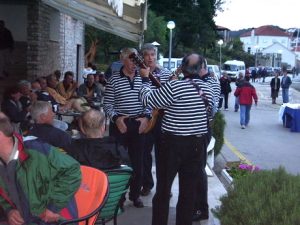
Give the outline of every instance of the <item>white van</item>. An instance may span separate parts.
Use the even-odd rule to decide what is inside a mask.
[[[170,63],[170,69],[171,71],[175,71],[177,68],[181,66],[182,62],[182,58],[171,58]],[[169,69],[169,58],[160,58],[158,62],[159,62],[159,66],[160,65],[166,69]]]
[[[222,71],[227,73],[229,77],[233,80],[235,80],[238,76],[239,73],[242,72],[244,76],[246,71],[245,64],[243,61],[233,60],[228,60],[230,61],[226,61],[223,65],[223,69]]]
[[[221,72],[218,65],[207,65],[207,68],[208,72],[214,72],[215,75],[219,80],[221,76]]]

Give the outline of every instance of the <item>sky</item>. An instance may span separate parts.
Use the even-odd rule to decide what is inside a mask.
[[[225,0],[226,2],[223,6],[224,12],[217,12],[217,15],[214,19],[217,25],[229,28],[231,30],[237,30],[245,28],[254,28],[265,25],[275,25],[279,26],[284,29],[291,28],[300,28],[300,0]]]

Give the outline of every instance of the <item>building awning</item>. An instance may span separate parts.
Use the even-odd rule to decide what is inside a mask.
[[[46,4],[60,11],[61,12],[69,15],[76,19],[81,20],[85,23],[105,31],[135,42],[140,42],[142,38],[143,31],[147,29],[147,0],[41,0]]]

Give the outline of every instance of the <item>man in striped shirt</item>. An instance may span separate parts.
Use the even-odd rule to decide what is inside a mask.
[[[147,196],[150,192],[154,185],[152,174],[152,157],[151,153],[154,145],[155,152],[156,170],[157,172],[159,163],[157,161],[159,152],[161,136],[161,121],[162,117],[159,113],[157,120],[153,129],[147,134],[145,150],[144,154],[144,158],[143,183],[141,193],[142,196]],[[150,71],[153,75],[160,83],[162,85],[171,79],[172,75],[170,71],[163,68],[157,64],[157,53],[156,48],[152,43],[147,43],[142,47],[141,52],[146,66],[150,68]],[[155,89],[158,87],[152,84],[151,88]],[[156,175],[158,174],[156,171]]]
[[[208,191],[208,184],[206,171],[205,169],[207,161],[207,153],[205,153],[203,159],[202,166],[202,172],[199,178],[197,185],[196,192],[196,196],[195,207],[193,217],[193,221],[204,220],[208,219],[209,217],[209,210],[207,193]],[[209,72],[207,73],[201,73],[200,71],[200,79],[207,83],[211,88],[213,92],[213,115],[215,114],[218,109],[219,100],[220,96],[220,84],[217,79],[211,76]],[[204,143],[204,149],[208,149],[207,148],[210,142],[212,134],[211,132],[211,128],[209,125],[208,129],[208,133],[206,135],[206,140]],[[209,118],[210,121],[214,118]]]
[[[136,72],[136,67],[129,57],[130,53],[138,53],[134,48],[124,48],[121,52],[121,59],[123,66],[119,71],[115,71],[108,81],[106,88],[104,100],[104,111],[111,120],[110,129],[110,134],[116,137],[118,142],[128,149],[128,152],[133,170],[133,175],[130,187],[129,199],[133,202],[134,206],[139,208],[143,207],[143,203],[139,197],[143,178],[143,155],[145,144],[145,134],[142,133],[148,125],[148,121],[151,116],[151,110],[143,106],[139,99],[139,91],[142,85],[142,80],[137,71]]]
[[[140,72],[143,78],[143,85],[140,94],[143,105],[155,108],[164,108],[164,114],[162,124],[162,142],[161,151],[159,155],[159,174],[157,177],[157,186],[156,193],[153,199],[153,212],[152,225],[167,225],[168,221],[169,199],[169,195],[174,178],[178,172],[179,176],[179,197],[177,205],[176,225],[191,225],[192,221],[193,209],[195,197],[196,181],[195,177],[200,176],[204,154],[206,154],[206,149],[203,148],[206,134],[208,130],[208,114],[211,112],[213,103],[212,96],[213,94],[211,88],[199,78],[199,73],[206,73],[205,59],[197,54],[189,54],[183,60],[182,65],[182,69],[184,76],[184,80],[174,80],[166,83],[160,88],[156,90],[151,90],[148,76],[149,74],[149,69],[141,69]]]

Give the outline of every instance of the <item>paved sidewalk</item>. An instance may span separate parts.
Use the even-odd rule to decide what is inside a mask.
[[[118,217],[118,224],[123,225],[151,225],[152,215],[152,198],[155,191],[155,186],[150,195],[146,197],[142,197],[145,207],[140,209],[134,207],[132,203],[127,200],[125,204],[125,212]],[[223,185],[215,174],[213,177],[208,177],[208,197],[209,205],[210,209],[214,208],[220,204],[219,198],[226,193],[226,191]],[[169,219],[168,225],[174,225],[176,218],[176,205],[178,197],[178,175],[176,177],[173,184],[172,191],[173,195],[170,200],[170,204]],[[195,222],[192,224],[211,225],[220,225],[219,221],[215,218],[211,212],[210,213],[209,220],[204,220],[200,222]],[[155,168],[154,166],[152,173],[155,178]],[[113,223],[111,222],[107,225],[112,225]]]

